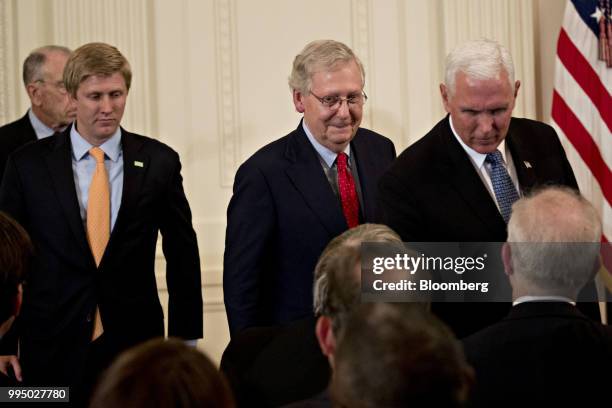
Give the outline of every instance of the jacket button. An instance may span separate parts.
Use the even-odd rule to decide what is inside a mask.
[[[92,320],[92,313],[88,313],[86,317],[86,321],[89,322],[93,321]]]

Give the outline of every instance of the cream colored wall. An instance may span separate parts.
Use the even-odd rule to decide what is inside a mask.
[[[0,0],[0,123],[20,117],[29,104],[19,78],[20,65],[30,49],[52,42],[74,47],[89,41],[106,41],[118,46],[130,61],[135,75],[123,126],[132,131],[145,133],[169,144],[181,154],[185,187],[191,205],[202,259],[205,324],[205,338],[198,345],[218,361],[228,339],[222,291],[222,263],[226,209],[235,170],[239,164],[261,146],[293,130],[300,118],[293,108],[286,81],[294,55],[310,40],[330,37],[350,44],[363,59],[367,71],[366,92],[370,95],[363,124],[393,139],[399,151],[419,138],[444,115],[437,91],[442,75],[444,55],[460,41],[484,36],[497,39],[509,47],[515,58],[517,76],[523,83],[515,114],[540,119],[551,87],[553,44],[560,18],[556,0],[382,0],[179,0],[175,1],[159,0]],[[161,300],[166,304],[163,257],[159,251],[157,269]]]

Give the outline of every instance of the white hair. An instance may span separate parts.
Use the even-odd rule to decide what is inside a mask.
[[[517,201],[512,208],[512,215],[508,225],[508,240],[511,250],[511,261],[514,272],[527,283],[551,295],[574,296],[595,274],[595,263],[599,253],[601,232],[601,223],[594,207],[577,192],[566,187],[547,187],[530,196]]]
[[[445,82],[449,95],[453,96],[455,89],[455,82],[457,73],[462,72],[470,78],[482,80],[491,79],[498,79],[503,71],[507,73],[510,86],[514,89],[514,67],[512,58],[508,49],[496,41],[485,39],[465,42],[457,47],[447,55],[446,59]]]

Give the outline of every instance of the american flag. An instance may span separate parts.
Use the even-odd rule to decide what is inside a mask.
[[[612,161],[612,37],[611,0],[572,0],[567,3],[558,42],[551,118],[554,126],[561,138],[577,178],[581,192],[589,199],[598,210],[603,222],[603,233],[602,242],[609,242],[612,238],[612,175],[611,171]],[[609,290],[612,291],[612,257],[609,252],[603,251],[605,255],[601,276]]]

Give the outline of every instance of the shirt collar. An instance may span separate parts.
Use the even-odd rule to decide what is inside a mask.
[[[331,168],[336,160],[337,154],[317,141],[308,128],[305,122],[306,121],[302,121],[302,126],[310,142],[317,152],[327,165],[327,166]],[[350,160],[350,142],[344,150]]]
[[[48,137],[54,134],[55,132],[54,130],[43,123],[34,113],[31,108],[28,111],[28,115],[33,128],[36,134],[37,139],[41,140],[40,139]]]
[[[70,137],[72,145],[73,157],[75,160],[80,161],[89,151],[93,146],[80,135],[76,129],[76,122],[74,122],[70,131]],[[115,133],[105,142],[99,146],[104,152],[107,157],[114,162],[117,161],[121,152],[121,129],[119,126]]]
[[[451,115],[449,115],[449,122],[451,130],[453,134],[462,147],[464,149],[478,169],[481,169],[485,161],[487,154],[483,154],[476,151],[464,143],[461,138],[455,130],[451,119]],[[501,142],[497,148],[501,153],[504,161],[507,165],[506,151],[505,146],[505,139],[501,141]]]
[[[513,301],[513,306],[523,303],[530,302],[546,301],[551,302],[551,301],[556,302],[564,302],[569,303],[575,306],[576,302],[569,298],[564,297],[560,296],[521,296]]]

